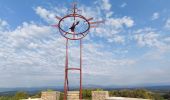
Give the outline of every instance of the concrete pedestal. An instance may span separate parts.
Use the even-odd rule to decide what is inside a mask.
[[[92,91],[92,100],[104,100],[109,97],[109,95],[108,91]]]
[[[68,91],[67,96],[67,100],[79,100],[79,91]]]
[[[42,92],[41,95],[41,99],[44,100],[59,100],[60,98],[60,92],[52,91],[48,92]]]

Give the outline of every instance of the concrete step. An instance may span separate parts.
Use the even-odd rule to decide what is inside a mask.
[[[67,100],[79,100],[79,91],[68,91],[67,96]]]

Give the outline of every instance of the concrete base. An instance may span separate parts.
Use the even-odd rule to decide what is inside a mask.
[[[67,96],[67,100],[79,100],[79,91],[68,91]]]
[[[48,92],[42,92],[41,95],[41,99],[44,100],[59,100],[60,98],[60,92],[52,91]]]
[[[92,100],[104,100],[109,97],[109,95],[108,91],[92,91]]]

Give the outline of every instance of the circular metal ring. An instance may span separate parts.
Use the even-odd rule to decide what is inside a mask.
[[[64,37],[71,40],[78,40],[83,38],[88,34],[90,27],[90,23],[84,16],[77,14],[71,14],[67,15],[60,19],[60,20],[58,24],[59,31],[63,37]],[[64,20],[64,19],[69,18],[73,17],[75,17],[73,18],[77,17],[82,19],[86,21],[88,25],[87,29],[85,31],[77,33],[74,34],[74,36],[77,35],[75,36],[82,35],[79,37],[74,38],[72,37],[73,38],[65,36],[68,34],[72,34],[73,33],[68,32],[61,28],[61,24]]]

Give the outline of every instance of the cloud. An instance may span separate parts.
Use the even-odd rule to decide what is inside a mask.
[[[53,74],[58,73],[57,76],[61,76],[57,78],[63,77],[62,76],[62,63],[60,62],[64,62],[64,58],[63,60],[61,58],[62,55],[64,57],[64,53],[62,53],[64,49],[64,46],[63,48],[61,47],[64,42],[64,40],[59,38],[54,38],[58,36],[59,35],[54,34],[54,32],[52,28],[48,26],[40,25],[34,23],[30,23],[24,22],[23,25],[17,27],[16,29],[12,30],[8,30],[0,31],[0,36],[3,37],[0,41],[2,42],[0,45],[0,58],[1,62],[0,67],[1,74],[0,75],[0,79],[4,80],[10,84],[1,83],[0,86],[10,87],[11,86],[32,86],[33,82],[31,81],[39,80],[40,84],[38,85],[41,86],[46,84],[41,84],[44,80],[48,79],[48,82],[52,80],[56,79],[56,77],[51,77]],[[53,54],[57,54],[57,58],[53,55]],[[56,68],[61,68],[61,70],[57,70]],[[17,78],[12,78],[15,77],[20,77],[19,79]],[[8,75],[4,74],[8,72]],[[12,79],[13,80],[8,80],[8,79]],[[24,81],[27,80],[26,82]],[[36,85],[35,83],[34,86]]]
[[[55,82],[59,83],[59,85],[63,85],[64,73],[65,48],[65,40],[59,33],[56,29],[49,26],[38,24],[31,22],[22,22],[24,23],[13,30],[8,30],[0,31],[0,36],[2,37],[0,47],[0,58],[1,62],[0,66],[0,79],[4,80],[9,83],[7,84],[4,82],[0,84],[1,87],[26,86],[30,87],[33,86],[44,86],[48,84],[54,85]],[[115,67],[119,66],[120,67],[128,66],[132,65],[136,62],[131,59],[123,58],[117,59],[113,58],[112,53],[106,50],[104,52],[105,47],[92,41],[86,42],[83,45],[83,74],[93,76],[98,75],[103,76],[107,75],[111,75]],[[70,41],[68,44],[72,46],[69,49],[70,55],[68,56],[72,59],[68,61],[70,66],[79,66],[78,60],[79,58],[78,54],[79,50],[77,41],[76,43]],[[121,39],[117,39],[117,41],[121,41]],[[20,77],[19,79],[12,77]],[[100,59],[104,57],[106,59]],[[107,69],[104,67],[108,66]],[[9,73],[7,74],[4,73]]]
[[[156,31],[155,29],[149,28],[143,28],[145,29],[140,29],[136,31],[135,30],[134,40],[136,40],[139,47],[148,48],[149,48],[148,52],[145,54],[143,55],[145,56],[144,59],[148,59],[149,58],[153,60],[154,58],[154,60],[157,59],[165,59],[167,54],[169,54],[170,48],[168,40],[168,37],[166,36],[162,36],[160,32]]]
[[[105,24],[102,26],[97,28],[93,31],[91,32],[94,33],[94,37],[95,36],[107,39],[109,43],[110,42],[121,43],[125,42],[125,38],[119,34],[124,31],[125,28],[130,28],[134,26],[134,20],[130,17],[125,16],[121,18],[107,18]]]
[[[7,21],[0,19],[0,31],[5,29],[8,25]]]
[[[64,77],[64,72],[65,48],[65,40],[56,29],[49,26],[44,25],[40,24],[36,24],[35,22],[22,22],[24,23],[16,28],[17,29],[0,32],[0,34],[2,37],[0,46],[1,48],[0,58],[1,62],[0,66],[3,66],[0,68],[1,72],[1,76],[0,74],[2,80],[6,79],[6,82],[11,83],[9,79],[12,77],[19,77],[22,73],[22,77],[16,81],[15,79],[11,80],[13,84],[1,84],[1,86],[19,86],[17,85],[24,86],[42,86],[48,84],[53,84],[58,83],[62,86]],[[123,30],[124,27],[130,28],[134,25],[134,21],[129,17],[125,16],[121,18],[112,18],[112,11],[110,11],[111,4],[109,7],[109,1],[102,1],[105,2],[104,8],[100,8],[99,6],[95,7],[80,6],[83,15],[90,18],[91,17],[97,18],[97,20],[102,20],[103,18],[107,18],[106,26],[104,26],[108,28],[101,28],[99,27],[95,30],[91,31],[92,34],[89,35],[90,40],[89,42],[85,41],[83,48],[83,74],[91,76],[101,75],[99,76],[111,75],[115,69],[114,68],[119,66],[120,67],[129,66],[134,64],[136,62],[132,59],[122,58],[117,59],[112,56],[114,51],[122,54],[121,50],[114,50],[111,52],[108,50],[103,50],[106,48],[92,40],[92,38],[95,38],[94,34],[99,37],[107,39],[110,35],[117,34],[109,38],[115,37],[111,41],[118,43],[124,43],[124,37],[119,35],[118,33]],[[53,23],[57,23],[57,20],[55,19],[55,15],[59,16],[63,16],[67,10],[65,7],[54,7],[54,9],[47,9],[43,7],[39,6],[34,9],[36,14],[40,16],[43,20],[50,24]],[[70,49],[71,54],[70,55],[71,60],[70,61],[70,66],[79,66],[77,62],[79,58],[78,54],[79,50],[77,43],[68,43],[73,46]],[[103,10],[107,10],[106,16],[103,16]],[[106,35],[103,35],[102,32],[107,33]],[[8,75],[3,73],[11,73]],[[100,59],[104,57],[106,59]],[[23,83],[19,82],[23,81]],[[106,68],[104,67],[109,66]]]
[[[83,75],[86,76],[84,82],[86,84],[91,84],[104,83],[103,79],[108,80],[107,84],[111,84],[116,81],[116,83],[121,85],[128,84],[138,84],[148,82],[147,79],[151,79],[153,77],[158,73],[161,75],[163,74],[155,70],[151,75],[149,70],[143,70],[145,66],[145,68],[153,68],[154,64],[145,65],[148,61],[150,58],[153,61],[155,61],[152,57],[156,58],[166,54],[169,50],[168,39],[165,39],[160,32],[154,29],[150,28],[146,28],[138,29],[131,34],[133,38],[131,40],[127,40],[131,37],[121,33],[128,32],[128,30],[135,26],[135,20],[130,16],[114,17],[117,15],[111,9],[112,5],[111,5],[109,0],[98,0],[95,2],[95,6],[79,5],[79,7],[82,11],[81,14],[88,18],[94,17],[94,20],[101,20],[105,19],[106,20],[105,24],[101,25],[95,29],[92,29],[88,35],[83,41]],[[36,48],[40,49],[40,54],[38,53],[33,55],[38,55],[38,58],[45,58],[43,65],[39,65],[50,76],[55,75],[54,72],[58,70],[59,76],[52,79],[58,80],[57,77],[61,80],[64,70],[64,56],[65,48],[64,44],[65,44],[64,38],[59,38],[60,35],[54,38],[53,32],[47,42],[39,43],[31,43],[27,46],[30,48]],[[79,63],[74,63],[79,60],[79,56],[77,56],[79,53],[78,43],[69,43],[73,46],[70,49],[70,55],[71,60],[70,62],[70,66],[78,66]],[[58,7],[58,6],[53,9],[49,9],[42,7],[39,8],[40,12],[44,9],[44,12],[49,13],[53,15],[57,14],[62,17],[65,15],[66,7]],[[46,18],[46,14],[36,13],[47,22],[51,19],[52,24],[58,22],[51,17]],[[138,51],[138,49],[149,49],[147,52],[142,54],[143,51]],[[134,43],[138,46],[134,46],[133,44],[128,44],[129,41]],[[167,74],[169,74],[166,69],[161,71]],[[138,55],[138,52],[140,56],[133,55],[136,50]],[[126,80],[127,78],[127,83],[123,83],[122,80]],[[154,82],[158,82],[158,79],[153,79]],[[46,67],[50,68],[49,73]],[[129,82],[129,77],[134,77],[130,80]],[[167,80],[166,76],[162,76]],[[38,7],[35,10],[37,13]],[[125,45],[121,48],[122,44]],[[156,60],[159,64],[160,61]],[[96,78],[97,75],[100,79]],[[146,72],[146,75],[142,74]],[[134,58],[130,56],[135,56]],[[76,76],[78,74],[75,72]],[[88,38],[88,41],[85,40]],[[159,68],[156,69],[159,70]],[[48,79],[48,77],[45,78]]]
[[[134,22],[131,17],[123,16],[125,17],[119,18],[111,18],[106,21],[109,21],[111,23],[107,23],[105,24],[110,24],[114,27],[118,29],[118,28],[122,28],[123,26],[123,25],[130,28],[131,27],[134,25]]]
[[[101,7],[102,5],[102,9],[110,11],[109,10],[111,9],[112,5],[110,4],[110,0],[102,0],[103,5],[102,3]]]
[[[155,20],[159,18],[160,16],[161,15],[157,12],[153,13],[151,20]]]
[[[163,43],[159,40],[160,36],[160,34],[158,34],[158,33],[153,30],[155,29],[148,28],[144,28],[146,29],[141,29],[136,31],[136,33],[135,31],[136,35],[134,35],[134,39],[137,40],[138,44],[141,46],[146,46],[150,47],[163,48],[165,46],[164,43]]]
[[[105,15],[107,18],[111,17],[114,13],[112,9],[111,11],[112,3],[111,5],[110,0],[97,0],[93,3],[96,5],[96,4],[98,5],[94,8],[99,10],[101,14],[99,15],[101,16]],[[93,9],[94,10],[89,10],[91,11],[95,10]],[[101,13],[104,12],[106,13]],[[87,7],[86,8],[87,10]],[[91,9],[92,9],[92,8],[91,7]],[[87,12],[86,11],[86,13],[87,13]],[[95,11],[95,13],[96,13],[96,12]]]
[[[50,22],[55,22],[56,20],[55,16],[57,15],[54,13],[54,12],[46,10],[47,9],[40,7],[42,6],[38,6],[37,8],[36,6],[35,12],[36,10],[36,14],[41,15],[39,16],[45,20],[45,21]]]
[[[24,22],[22,26],[18,26],[15,30],[7,32],[5,33],[9,35],[8,39],[6,40],[9,42],[11,42],[11,46],[16,47],[25,47],[30,41],[34,42],[35,41],[39,41],[37,40],[41,41],[44,38],[48,39],[49,37],[50,39],[49,34],[53,33],[52,32],[50,26],[37,25],[37,24]]]
[[[123,43],[125,42],[125,38],[122,36],[121,36],[117,35],[119,36],[115,35],[112,39],[108,39],[108,42],[113,43],[113,42],[122,44]]]
[[[97,84],[102,83],[106,85],[109,84],[113,85],[113,83],[122,85],[129,84],[138,84],[148,82],[149,79],[158,74],[160,76],[165,75],[159,78],[169,79],[165,76],[169,76],[168,69],[159,71],[159,68],[155,68],[154,72],[150,73],[154,67],[150,67],[150,64],[144,66],[144,64],[148,63],[149,57],[154,57],[156,56],[161,57],[157,54],[169,54],[168,51],[170,51],[169,46],[169,38],[165,36],[164,38],[161,33],[155,29],[149,28],[145,28],[139,29],[132,31],[134,34],[127,35],[123,34],[128,32],[131,28],[135,26],[135,20],[130,16],[115,17],[116,15],[111,9],[112,6],[109,0],[104,0],[100,1],[98,0],[95,6],[80,5],[81,13],[88,18],[94,17],[94,21],[106,19],[106,23],[99,25],[96,29],[92,29],[86,38],[83,39],[83,71],[84,85],[93,84]],[[8,21],[3,21],[3,25],[3,30],[0,30],[0,62],[0,80],[4,80],[0,85],[0,87],[19,86],[45,86],[50,85],[54,86],[59,85],[63,85],[64,78],[65,46],[65,38],[61,36],[57,29],[43,24],[38,24],[35,22],[24,22],[15,29],[10,29],[6,30],[5,27],[8,27]],[[42,6],[37,6],[34,10],[37,15],[49,24],[53,23],[57,23],[57,19],[55,19],[55,15],[63,17],[67,11],[66,6],[60,7],[61,6],[46,8]],[[69,41],[69,58],[71,58],[69,61],[69,67],[79,67],[79,46],[78,41]],[[144,54],[140,54],[142,51],[137,50],[143,48],[150,48],[151,50]],[[74,78],[77,76],[78,72],[74,72]],[[158,79],[154,79],[151,81],[157,82],[160,80]],[[142,70],[147,67],[151,70]],[[128,44],[128,42],[134,42],[134,44]],[[135,54],[139,53],[140,55],[140,57]],[[107,80],[108,82],[103,81],[103,79]],[[137,43],[137,47],[133,45]],[[122,82],[126,79],[126,83]],[[134,37],[130,40],[129,39],[130,37]],[[170,64],[167,61],[166,65]],[[77,80],[75,78],[72,82]],[[138,52],[134,54],[136,50],[137,51]],[[159,63],[160,61],[155,60]],[[134,77],[130,79],[129,77]],[[134,58],[131,56],[135,56]]]
[[[170,29],[170,18],[168,19],[167,19],[164,27],[167,29]]]
[[[107,12],[103,12],[103,10],[106,10],[99,6],[102,6],[111,5],[108,0],[104,1],[97,1],[96,4],[97,4],[96,7],[89,7],[84,5],[80,5],[79,9],[82,9],[81,14],[88,18],[92,18],[91,17],[95,18],[95,20],[102,20],[106,19],[105,24],[100,26],[95,29],[92,29],[90,33],[91,33],[89,37],[93,38],[97,36],[98,37],[106,38],[108,42],[114,42],[121,43],[125,42],[125,40],[121,35],[120,37],[118,33],[122,32],[124,29],[125,28],[129,28],[133,27],[135,22],[134,21],[131,17],[127,16],[123,16],[122,18],[117,18],[111,17],[113,13],[111,10],[112,9],[108,9],[107,8]],[[39,13],[37,13],[38,15],[46,21],[49,22],[49,20],[53,20],[52,24],[58,22],[52,18],[50,19],[46,17],[48,15],[46,14],[52,15],[59,14],[58,16],[64,17],[61,15],[65,15],[66,13],[66,9],[65,7],[59,8],[55,7],[55,9],[61,9],[59,10],[48,10],[42,7],[38,7],[34,10],[37,12],[46,12],[45,14]],[[63,9],[65,10],[62,10]],[[63,11],[60,11],[61,10]],[[103,34],[104,33],[106,34]]]
[[[122,3],[120,7],[123,8],[127,6],[127,3],[123,2],[125,3]]]

